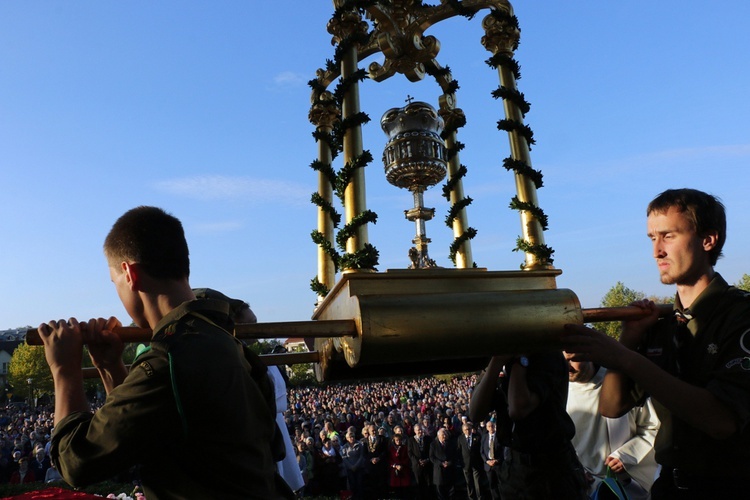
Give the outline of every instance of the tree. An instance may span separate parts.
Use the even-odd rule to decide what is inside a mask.
[[[10,360],[8,368],[8,381],[15,389],[15,393],[18,397],[28,391],[28,397],[33,400],[46,393],[52,393],[54,389],[51,372],[45,358],[44,348],[41,346],[32,346],[22,343],[15,349]]]
[[[312,363],[299,363],[290,366],[290,370],[289,385],[293,386],[308,385],[316,383],[313,367]],[[308,352],[300,346],[293,348],[291,352]]]
[[[256,354],[258,355],[271,353],[275,347],[282,345],[282,343],[277,339],[263,340],[265,339],[260,339],[252,342],[253,343],[248,343],[248,347]]]
[[[601,303],[601,307],[621,307],[626,306],[633,302],[647,298],[643,292],[636,291],[626,287],[623,283],[618,281],[603,297]],[[596,329],[614,338],[618,339],[622,330],[621,322],[604,322],[596,324]]]
[[[750,291],[750,274],[743,274],[743,275],[740,279],[734,286],[741,289],[748,291]]]

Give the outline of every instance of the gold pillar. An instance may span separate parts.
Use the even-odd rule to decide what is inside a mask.
[[[330,134],[335,122],[339,120],[340,112],[332,94],[324,92],[316,103],[314,103],[309,114],[310,121],[316,126],[316,130],[320,133]],[[335,265],[331,256],[319,245],[318,250],[318,271],[317,275],[318,281],[330,290],[335,285]],[[335,246],[334,237],[334,226],[332,218],[322,207],[318,207],[317,214],[317,228],[329,242],[331,246]],[[330,205],[333,201],[333,187],[329,178],[323,171],[318,171],[318,195]],[[331,166],[333,156],[329,145],[326,141],[318,140],[318,162]]]
[[[356,168],[353,172],[351,180],[345,191],[345,217],[346,223],[351,222],[354,217],[366,210],[365,179],[363,168]],[[343,140],[343,161],[350,164],[363,153],[363,145],[361,124],[346,130]],[[355,116],[360,112],[359,89],[359,82],[353,81],[343,99],[342,106],[342,119],[346,119]],[[346,78],[354,74],[358,68],[358,55],[356,47],[351,47],[343,56],[341,62],[341,79]],[[368,226],[364,224],[357,228],[356,233],[347,241],[346,248],[347,253],[354,253],[362,249],[368,241]]]
[[[482,45],[494,55],[502,54],[511,57],[520,36],[519,30],[507,22],[501,21],[491,15],[483,19],[482,24],[486,34],[482,38]],[[522,237],[532,246],[544,245],[543,228],[538,219],[531,212],[520,210]],[[520,201],[539,207],[536,186],[532,180],[526,176],[516,172],[514,176],[517,196]],[[508,131],[512,159],[524,162],[531,168],[531,161],[528,142],[525,137],[516,130]],[[517,91],[516,79],[513,71],[499,64],[497,68],[501,85],[509,90]],[[523,125],[523,114],[517,105],[508,99],[504,99],[504,112],[507,119]],[[553,268],[550,264],[541,260],[534,254],[526,252],[526,261],[524,269],[531,270]],[[514,15],[511,9],[510,15]]]
[[[440,100],[440,113],[446,124],[446,129],[452,129],[451,133],[445,138],[445,145],[448,150],[456,147],[457,142],[457,132],[453,124],[458,120],[464,120],[463,111],[454,107],[452,99],[448,104],[446,97],[448,96],[443,96]],[[471,268],[473,265],[473,260],[470,239],[468,239],[461,244],[456,253],[456,268]],[[454,238],[460,237],[469,227],[468,216],[465,206],[458,213],[452,224]],[[462,181],[460,177],[450,192],[450,204],[454,205],[465,198]],[[456,152],[452,158],[448,161],[448,176],[450,181],[455,178],[461,166],[458,152]]]

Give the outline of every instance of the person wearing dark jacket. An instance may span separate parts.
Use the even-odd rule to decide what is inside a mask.
[[[273,499],[294,497],[275,469],[275,462],[283,457],[283,444],[278,438],[273,390],[265,365],[230,333],[233,326],[226,301],[197,299],[189,283],[189,252],[180,220],[158,208],[141,206],[127,212],[117,220],[105,240],[104,249],[112,281],[124,307],[137,326],[153,330],[150,346],[140,349],[129,373],[122,360],[123,342],[114,331],[121,325],[117,318],[97,318],[81,324],[74,317],[67,321],[51,321],[38,327],[55,385],[55,424],[50,454],[64,480],[75,487],[102,481],[139,464],[144,491],[149,500],[171,498]],[[109,395],[103,407],[92,414],[84,392],[81,368],[84,343]],[[194,457],[211,457],[200,461]]]
[[[456,480],[455,475],[458,462],[457,451],[449,440],[449,433],[447,429],[442,428],[437,431],[437,439],[433,441],[430,447],[430,459],[433,465],[433,480],[437,494],[438,500],[448,500],[453,496]]]
[[[481,486],[481,475],[484,470],[480,451],[481,445],[481,436],[474,430],[473,425],[469,422],[462,423],[462,433],[457,439],[467,491],[467,496],[469,500],[480,500],[483,498]]]

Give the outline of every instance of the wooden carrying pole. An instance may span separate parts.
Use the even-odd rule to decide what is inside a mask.
[[[263,339],[299,337],[304,338],[331,338],[357,335],[356,323],[352,320],[331,320],[325,321],[270,322],[266,323],[247,323],[235,325],[235,337],[242,339]],[[127,327],[121,326],[113,330],[125,343],[150,343],[152,333],[150,329],[135,327]],[[43,345],[37,329],[28,329],[26,335],[26,344],[31,345]]]
[[[314,320],[310,321],[240,324],[235,325],[235,335],[241,339],[259,339],[300,337],[305,338],[337,338],[358,335],[356,324],[354,320]],[[639,319],[644,316],[642,309],[632,306],[621,307],[581,309],[584,323],[590,323]],[[310,352],[268,354],[259,356],[263,362],[270,366],[321,362],[320,352],[316,351]],[[118,327],[113,330],[126,343],[148,343],[151,339],[152,333],[150,329],[134,327]],[[26,334],[27,345],[43,345],[37,329],[29,329]],[[95,378],[99,376],[96,368],[83,368],[84,378]],[[659,306],[661,316],[671,315],[672,305],[664,304]]]
[[[258,323],[236,324],[235,329],[235,336],[241,339],[259,339],[282,338],[334,338],[358,335],[355,320],[312,320],[310,321]],[[633,305],[623,307],[581,309],[584,323],[631,320],[643,317],[643,310]],[[152,330],[144,328],[123,326],[114,329],[114,333],[118,334],[125,343],[146,343],[151,340]],[[26,344],[31,345],[43,345],[37,329],[28,329],[26,335]],[[660,310],[660,317],[670,314],[672,310],[672,304],[663,304],[658,306]],[[283,362],[278,364],[294,364],[289,362]]]

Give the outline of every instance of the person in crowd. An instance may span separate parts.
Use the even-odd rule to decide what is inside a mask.
[[[492,419],[485,423],[486,433],[483,435],[480,450],[480,454],[484,469],[488,482],[491,496],[493,500],[497,500],[501,498],[500,489],[500,483],[501,467],[503,460],[504,453],[503,438],[497,434],[497,429],[496,424]]]
[[[457,440],[466,487],[467,496],[468,500],[483,500],[481,476],[483,469],[482,459],[480,451],[481,445],[481,437],[476,432],[470,422],[466,421],[461,425],[462,433]]]
[[[571,443],[576,428],[565,410],[568,390],[567,363],[561,351],[551,351],[525,356],[500,355],[492,357],[484,375],[474,389],[470,403],[470,417],[473,422],[488,417],[491,410],[496,412],[500,436],[505,447],[502,459],[500,477],[500,496],[505,499],[522,498],[544,500],[551,498],[563,500],[585,500],[588,496],[584,472]]]
[[[372,422],[368,427],[368,436],[365,442],[365,498],[381,498],[387,489],[387,448],[388,444],[386,439],[378,433],[378,427]]]
[[[306,488],[307,488],[309,482],[308,473],[308,464],[307,462],[308,456],[306,452],[306,447],[305,443],[301,441],[297,441],[296,444],[295,456],[298,469],[303,480],[303,487],[297,491],[298,496],[301,495],[307,494]]]
[[[624,322],[619,342],[593,329],[580,325],[567,325],[562,346],[578,361],[591,361],[607,368],[600,395],[600,412],[611,418],[623,415],[651,395],[661,423],[655,444],[656,460],[661,466],[660,475],[651,489],[652,498],[735,498],[745,496],[750,489],[750,364],[750,294],[730,286],[714,269],[726,240],[726,215],[724,206],[716,197],[701,191],[686,188],[667,190],[658,195],[647,207],[647,231],[662,284],[677,286],[673,315],[660,319],[660,309],[650,300],[637,301],[634,305],[642,309],[645,317]]]
[[[308,472],[307,474],[308,480],[307,482],[306,493],[312,495],[317,495],[320,491],[320,479],[316,474],[319,468],[317,464],[318,456],[313,437],[308,436],[304,442],[304,450]]]
[[[361,500],[363,497],[363,485],[365,466],[365,446],[362,441],[357,440],[355,430],[347,431],[346,438],[346,443],[342,448],[341,454],[344,467],[346,471],[347,481],[349,491],[351,491],[353,500]]]
[[[154,330],[150,347],[139,354],[129,373],[122,361],[123,343],[112,330],[121,325],[117,319],[93,319],[83,324],[72,318],[68,321],[54,321],[38,326],[55,385],[55,409],[51,456],[67,483],[80,486],[103,480],[138,463],[144,490],[150,500],[170,497],[293,498],[292,492],[276,472],[275,462],[283,457],[283,445],[277,432],[273,392],[265,365],[227,331],[232,325],[227,303],[196,298],[189,283],[189,253],[181,222],[157,207],[137,207],[120,216],[105,239],[104,251],[117,294],[136,325]],[[84,342],[108,394],[107,402],[92,414],[83,389],[81,368]],[[212,460],[195,460],[194,456],[210,456]]]
[[[29,463],[29,459],[26,457],[21,457],[18,461],[18,469],[12,473],[9,483],[12,484],[24,484],[33,483],[37,481],[34,471],[30,468]]]
[[[391,441],[388,447],[388,458],[389,486],[396,498],[405,499],[409,497],[410,489],[412,482],[412,474],[408,449],[405,436],[401,433],[394,433]]]
[[[414,488],[417,499],[426,499],[430,497],[432,492],[432,463],[429,458],[430,448],[432,441],[430,437],[424,434],[422,426],[416,423],[413,427],[413,437],[407,439],[409,454],[411,462],[411,467],[414,478]]]
[[[457,463],[457,451],[449,440],[449,433],[446,429],[442,428],[437,431],[437,438],[431,443],[430,450],[430,460],[433,465],[433,482],[438,500],[446,500],[451,499],[454,493],[456,480],[455,475]]]
[[[320,494],[330,496],[338,495],[339,490],[338,486],[339,466],[341,458],[336,451],[331,440],[326,437],[323,441],[323,444],[317,455],[315,476],[319,479]]]
[[[646,399],[642,405],[636,406],[624,416],[616,419],[609,419],[600,415],[599,410],[600,391],[606,369],[591,362],[569,360],[569,395],[566,409],[576,427],[576,433],[572,440],[575,449],[591,483],[589,494],[593,493],[601,481],[606,477],[608,468],[615,473],[625,488],[631,500],[647,500],[657,472],[657,466],[654,456],[654,442],[660,423],[656,415],[650,397]]]
[[[59,481],[63,481],[62,477],[57,470],[54,464],[52,462],[47,470],[44,479],[44,483],[50,483]]]
[[[37,481],[43,481],[47,470],[50,466],[50,462],[49,457],[46,456],[43,445],[39,443],[39,445],[35,450],[34,457],[30,463],[30,467],[33,471]]]
[[[389,412],[381,426],[381,428],[385,430],[385,437],[390,439],[393,435],[393,430],[396,425],[398,425],[394,412]]]

